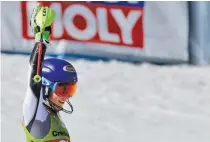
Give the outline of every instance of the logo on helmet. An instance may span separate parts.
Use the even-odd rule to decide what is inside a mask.
[[[42,71],[47,73],[51,72],[51,69],[47,67],[44,66],[42,69]]]
[[[66,71],[71,72],[75,72],[75,71],[74,67],[70,65],[67,65],[63,67],[63,70]]]

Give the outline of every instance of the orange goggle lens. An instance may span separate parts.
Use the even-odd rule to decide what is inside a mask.
[[[74,84],[70,83],[56,83],[54,88],[53,90],[54,94],[55,92],[58,96],[66,98],[72,97],[75,93],[77,88],[77,84],[75,82]]]

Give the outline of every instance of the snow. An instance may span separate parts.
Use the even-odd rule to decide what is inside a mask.
[[[72,142],[209,142],[210,136],[210,66],[200,66],[200,67],[184,65],[170,66],[158,66],[147,64],[136,65],[114,61],[108,62],[104,62],[100,61],[94,62],[82,60],[71,61],[77,70],[79,77],[78,89],[76,94],[71,101],[75,110],[71,115],[61,113],[65,123],[70,133]],[[1,130],[2,142],[25,142],[25,135],[21,125],[22,113],[22,105],[25,95],[27,84],[27,73],[29,60],[29,56],[15,55],[7,55],[1,54],[1,95]]]

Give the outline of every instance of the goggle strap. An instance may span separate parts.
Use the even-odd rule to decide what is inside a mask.
[[[56,84],[55,82],[52,88],[53,92],[55,91],[57,85],[57,81]]]
[[[53,89],[54,87],[54,83],[43,77],[42,78],[42,85],[43,83],[49,88]],[[46,83],[44,83],[44,82],[45,82]]]

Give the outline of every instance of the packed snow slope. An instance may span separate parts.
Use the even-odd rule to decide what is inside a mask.
[[[79,81],[78,85],[78,89],[76,94],[71,101],[74,106],[75,110],[71,115],[61,113],[71,135],[72,142],[210,142],[210,66],[202,66],[198,67],[185,65],[175,66],[158,66],[147,64],[136,65],[114,61],[108,62],[93,62],[82,60],[71,61],[78,72]],[[2,142],[25,142],[25,135],[21,126],[22,112],[22,104],[25,96],[27,84],[27,73],[29,61],[29,56],[13,55],[6,55],[2,54],[1,59],[1,129]]]

